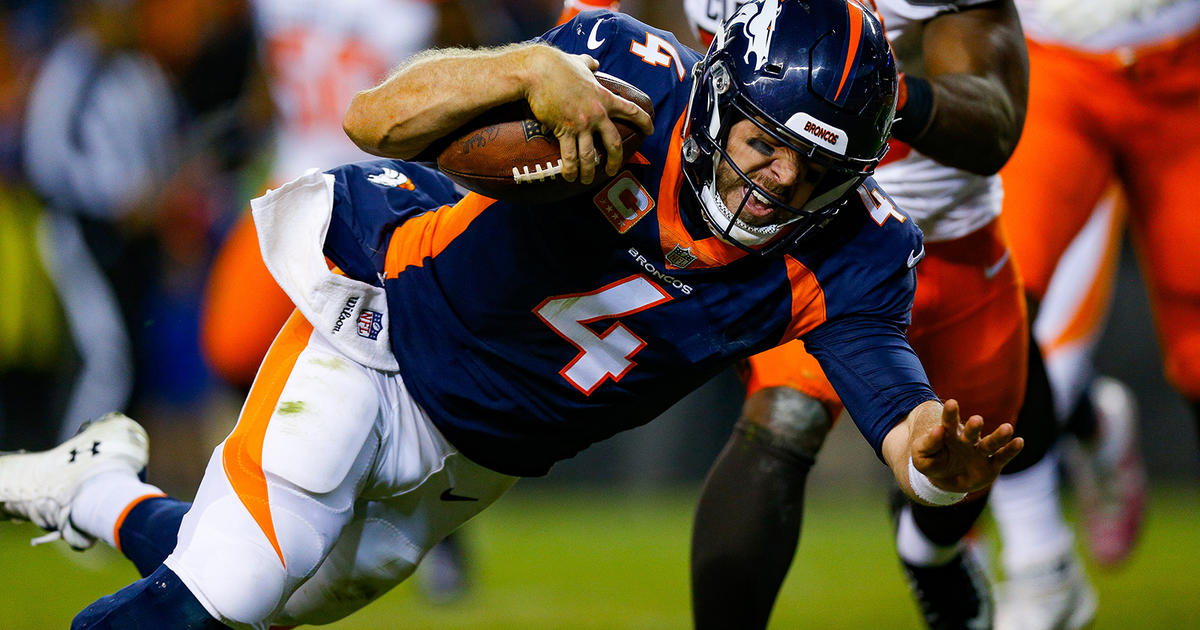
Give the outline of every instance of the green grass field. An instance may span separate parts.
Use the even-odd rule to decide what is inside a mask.
[[[446,605],[429,604],[410,580],[372,606],[330,628],[349,629],[680,629],[688,627],[687,550],[694,490],[626,496],[617,490],[577,489],[566,491],[546,484],[524,483],[466,527],[475,562],[474,588],[464,600]],[[918,628],[918,620],[894,559],[882,494],[856,492],[843,495],[816,493],[811,499],[800,551],[773,618],[772,628],[871,629]],[[1102,601],[1096,629],[1200,629],[1200,491],[1189,488],[1156,490],[1142,541],[1134,559],[1117,571],[1090,570]],[[43,630],[67,627],[72,615],[89,602],[137,577],[131,566],[112,550],[98,548],[83,554],[71,552],[61,543],[30,549],[27,539],[38,532],[30,526],[3,524],[0,530],[0,630]]]

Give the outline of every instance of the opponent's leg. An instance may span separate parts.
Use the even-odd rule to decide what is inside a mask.
[[[1094,619],[1097,606],[1096,594],[1089,583],[1074,549],[1074,535],[1062,514],[1059,492],[1057,449],[1051,448],[1058,435],[1050,384],[1037,344],[1031,344],[1026,396],[1019,415],[1018,427],[1026,441],[1025,449],[1003,472],[993,487],[990,499],[993,514],[1002,543],[1001,558],[1005,579],[998,589],[995,628],[999,630],[1049,630],[1055,628],[1077,629]]]
[[[956,240],[926,243],[926,257],[918,271],[918,286],[908,338],[926,369],[931,384],[940,395],[957,399],[965,413],[983,415],[986,433],[1003,423],[1016,420],[1024,394],[1027,364],[1028,326],[1020,282],[998,222],[994,222]],[[895,500],[892,506],[898,554],[914,595],[930,629],[990,626],[993,613],[990,589],[962,541],[985,507],[986,492],[981,492],[954,506],[933,507]]]
[[[793,558],[799,540],[806,477],[834,421],[823,403],[790,387],[780,386],[755,391],[746,401],[742,417],[706,479],[695,515],[691,556],[693,614],[697,630],[765,628],[776,597]]]

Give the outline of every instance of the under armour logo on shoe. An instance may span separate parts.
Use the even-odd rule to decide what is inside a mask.
[[[99,455],[100,453],[99,449],[100,441],[94,441],[90,449],[91,455]],[[67,463],[74,463],[76,460],[79,453],[78,449],[72,449],[69,451],[70,457]]]

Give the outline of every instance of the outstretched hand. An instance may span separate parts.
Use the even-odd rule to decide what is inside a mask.
[[[986,436],[981,436],[984,424],[983,418],[977,415],[971,416],[965,423],[961,421],[958,402],[952,399],[943,404],[940,423],[923,432],[914,434],[910,443],[910,455],[916,469],[927,477],[939,488],[952,492],[971,492],[982,489],[993,483],[1003,467],[1023,449],[1023,439],[1014,435],[1014,426],[1009,423],[1003,424]]]
[[[605,169],[609,176],[615,175],[623,162],[621,137],[610,117],[622,118],[632,122],[648,135],[653,134],[653,124],[649,116],[637,105],[609,91],[595,79],[593,73],[600,64],[589,55],[571,55],[554,50],[537,75],[541,78],[528,89],[527,99],[536,118],[553,131],[559,142],[562,161],[562,176],[568,181],[580,180],[584,184],[592,183],[599,160],[599,152],[594,141],[599,137],[606,156]]]

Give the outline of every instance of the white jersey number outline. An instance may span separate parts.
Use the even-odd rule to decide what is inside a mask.
[[[676,72],[680,81],[684,80],[685,72],[680,56],[674,46],[664,39],[650,32],[646,32],[646,40],[644,44],[635,40],[631,40],[630,51],[641,58],[646,63],[653,66],[670,67],[673,61]]]
[[[579,354],[558,373],[585,395],[589,395],[607,379],[618,381],[636,364],[631,359],[647,344],[618,320],[598,336],[586,325],[603,319],[627,316],[672,300],[671,296],[645,276],[639,274],[622,279],[588,293],[554,296],[546,299],[534,309],[535,314],[559,335],[580,350]]]
[[[872,188],[870,196],[871,205],[870,214],[876,223],[881,226],[890,218],[894,218],[901,223],[905,222],[907,217],[898,211],[894,204],[887,195],[877,188]]]

